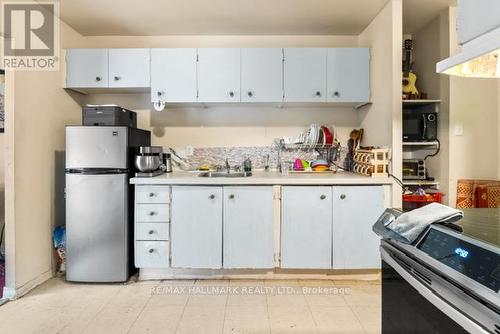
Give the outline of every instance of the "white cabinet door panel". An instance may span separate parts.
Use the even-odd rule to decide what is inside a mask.
[[[141,88],[150,87],[150,49],[109,49],[109,88]]]
[[[154,102],[160,101],[169,103],[196,102],[197,96],[197,85],[196,62],[197,50],[194,48],[166,48],[162,49],[151,49],[151,100]]]
[[[68,49],[66,53],[66,86],[69,88],[104,88],[108,87],[108,49]]]
[[[198,53],[198,102],[240,102],[240,48],[199,48]]]
[[[326,102],[327,75],[327,48],[284,48],[284,102]]]
[[[379,248],[380,240],[372,230],[372,226],[384,210],[384,194],[382,186],[337,186],[333,188],[333,269],[365,269],[380,268],[380,255]]]
[[[312,187],[286,186],[282,188],[282,210],[281,239],[281,267],[286,268],[325,269],[331,268],[332,243],[332,239],[331,235],[332,231],[332,187],[316,186]]]
[[[282,102],[283,98],[283,52],[281,48],[245,48],[241,50],[241,102]]]
[[[274,246],[273,229],[274,213],[273,190],[273,186],[249,186],[233,187],[229,186],[224,188],[223,243],[223,268],[274,268]]]
[[[327,102],[368,102],[370,97],[370,52],[368,48],[330,48],[328,51],[328,72],[327,79],[328,93]]]
[[[222,187],[184,186],[173,186],[172,190],[171,217],[172,267],[187,268],[222,268]]]

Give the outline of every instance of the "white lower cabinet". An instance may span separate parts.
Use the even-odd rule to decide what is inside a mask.
[[[169,268],[169,243],[164,241],[135,241],[135,266],[139,268]]]
[[[327,186],[286,186],[282,188],[281,255],[281,267],[286,268],[317,269],[326,269],[331,268],[332,262],[332,188]]]
[[[383,186],[338,186],[333,188],[333,269],[369,269],[380,268],[380,254],[379,250],[380,240],[372,230],[372,226],[384,210],[384,195]]]
[[[273,186],[240,186],[238,187],[224,187],[223,224],[223,268],[274,268],[274,255],[273,222],[274,218],[273,197]]]
[[[214,269],[222,267],[222,187],[198,186],[174,186],[172,189],[171,212],[171,225],[172,267],[185,268],[209,268]]]

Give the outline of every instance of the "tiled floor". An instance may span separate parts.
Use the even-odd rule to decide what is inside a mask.
[[[276,280],[270,281],[254,280],[250,281],[232,280],[205,281],[201,280],[139,282],[120,285],[73,284],[54,278],[18,300],[0,307],[0,333],[163,333],[195,334],[226,333],[298,333],[302,334],[317,333],[380,333],[380,284],[376,282],[322,280],[318,281]],[[304,287],[333,289],[326,290],[338,294],[316,294],[312,291],[304,291]],[[219,294],[199,294],[218,287]]]

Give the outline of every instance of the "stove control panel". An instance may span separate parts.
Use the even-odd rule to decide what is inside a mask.
[[[500,254],[497,253],[475,244],[468,242],[450,234],[431,228],[427,234],[416,247],[440,262],[472,279],[497,293],[500,289]]]

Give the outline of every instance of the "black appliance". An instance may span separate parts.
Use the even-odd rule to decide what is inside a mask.
[[[472,209],[465,211],[465,218],[454,225],[431,225],[421,237],[412,245],[402,243],[393,238],[386,237],[381,241],[382,271],[382,333],[440,333],[444,334],[477,333],[500,333],[500,209]]]
[[[425,160],[413,159],[403,159],[403,167],[402,171],[404,180],[426,180],[427,178]]]
[[[126,126],[134,128],[138,127],[137,126],[137,114],[134,112],[123,108],[118,106],[100,105],[94,106],[88,105],[83,107],[82,118],[82,125],[87,126]]]
[[[438,113],[433,111],[431,112],[427,111],[423,111],[416,109],[403,110],[403,141],[413,142],[418,141],[437,141],[438,121]]]

